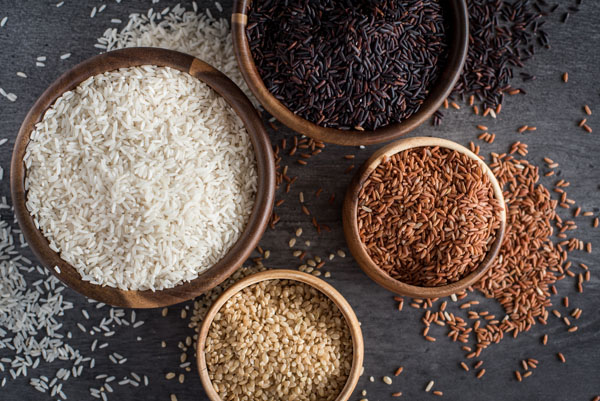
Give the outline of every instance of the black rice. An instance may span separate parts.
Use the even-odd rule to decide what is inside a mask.
[[[495,109],[503,103],[504,93],[511,89],[508,83],[513,76],[513,67],[523,67],[525,62],[535,54],[535,49],[534,45],[537,38],[541,46],[546,47],[550,46],[547,34],[539,29],[544,23],[539,19],[546,13],[540,5],[528,0],[509,1],[505,0],[467,0],[470,26],[470,40],[468,54],[463,72],[453,92],[452,97],[464,98],[473,95],[482,106],[482,110]],[[533,79],[529,74],[525,78]],[[542,4],[546,2],[537,2]]]
[[[256,67],[266,86],[273,95],[294,113],[321,126],[347,130],[351,129],[370,130],[406,119],[418,111],[432,85],[438,78],[447,48],[441,4],[435,0],[287,0],[252,1],[248,16],[247,35]]]

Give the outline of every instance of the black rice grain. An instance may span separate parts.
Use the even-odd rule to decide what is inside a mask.
[[[447,47],[441,4],[435,0],[286,0],[252,1],[248,16],[247,35],[256,67],[265,85],[271,93],[289,109],[301,117],[321,126],[347,130],[371,130],[405,120],[419,110],[432,84],[437,80]]]
[[[513,76],[513,68],[523,66],[526,61],[535,54],[534,43],[537,38],[541,46],[550,47],[547,33],[537,29],[543,25],[539,20],[543,14],[532,6],[533,1],[525,0],[510,1],[506,0],[467,0],[468,6],[470,28],[469,47],[467,58],[463,71],[451,97],[464,99],[472,94],[482,106],[482,110],[494,109],[504,101],[504,93],[511,89],[508,83]],[[528,74],[525,78],[532,79]]]

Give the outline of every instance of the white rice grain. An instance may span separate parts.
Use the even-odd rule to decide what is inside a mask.
[[[157,47],[175,50],[195,56],[214,66],[226,75],[240,87],[257,107],[259,104],[249,90],[238,67],[234,52],[229,21],[225,18],[214,19],[211,15],[204,13],[198,13],[198,6],[195,0],[192,4],[193,11],[186,11],[184,7],[180,6],[173,7],[168,14],[163,17],[151,8],[146,14],[136,13],[131,15],[127,24],[120,32],[115,28],[108,28],[95,46],[107,51],[128,47]]]
[[[72,91],[63,94],[46,113],[31,135],[24,159],[27,168],[26,187],[28,191],[27,207],[48,240],[50,248],[55,250],[82,275],[83,280],[96,284],[131,290],[159,290],[190,281],[222,258],[239,238],[252,211],[257,184],[256,165],[251,143],[240,119],[224,100],[206,85],[186,73],[165,67],[143,66],[112,71],[89,78]]]

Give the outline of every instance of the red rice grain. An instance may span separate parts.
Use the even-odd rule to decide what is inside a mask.
[[[409,284],[430,287],[445,285],[459,280],[476,269],[487,254],[500,224],[499,215],[502,207],[495,198],[490,181],[478,162],[459,152],[440,147],[421,147],[404,151],[384,159],[366,180],[358,196],[357,215],[359,234],[368,254],[375,263],[393,278]]]

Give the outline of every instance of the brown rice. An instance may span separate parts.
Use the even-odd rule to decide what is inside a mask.
[[[266,280],[245,288],[229,299],[215,316],[206,339],[205,353],[210,378],[214,388],[223,400],[334,400],[347,381],[352,361],[352,341],[347,323],[336,305],[327,297],[311,286],[296,281],[280,280]]]

